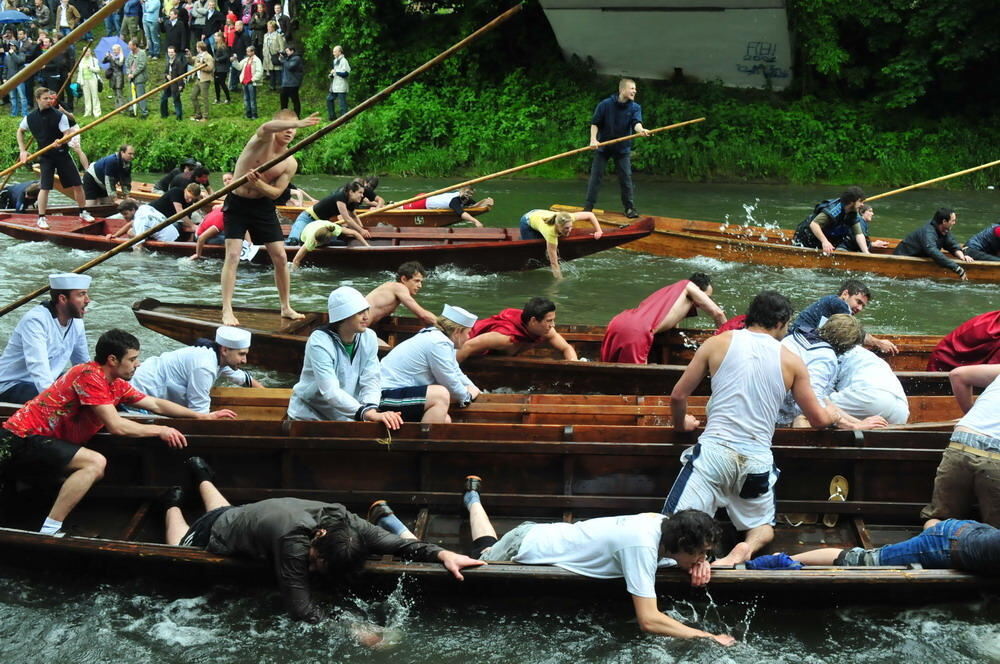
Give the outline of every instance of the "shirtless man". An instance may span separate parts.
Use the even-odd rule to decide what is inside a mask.
[[[317,125],[320,120],[316,113],[300,121],[291,109],[283,109],[275,113],[272,120],[261,125],[245,146],[237,161],[234,171],[235,179],[247,175],[247,181],[228,195],[223,208],[226,243],[226,254],[221,276],[222,304],[222,325],[239,326],[232,304],[237,269],[244,234],[249,232],[252,242],[265,245],[274,267],[275,280],[283,318],[300,319],[304,317],[292,309],[290,303],[290,275],[282,230],[276,215],[274,200],[282,194],[297,171],[298,162],[292,155],[260,174],[256,169],[284,152],[295,136],[297,129]]]
[[[564,360],[577,361],[578,357],[575,350],[555,328],[556,306],[551,300],[541,297],[535,297],[528,301],[522,310],[512,308],[504,310],[493,316],[479,320],[472,329],[469,340],[456,353],[459,363],[471,356],[493,352],[508,355],[516,355],[531,346],[545,342],[563,355]]]
[[[386,282],[377,287],[367,294],[366,298],[371,307],[369,311],[369,325],[373,325],[383,318],[392,315],[400,305],[404,306],[426,325],[434,325],[437,319],[435,315],[422,307],[416,302],[415,297],[422,287],[426,272],[425,268],[418,261],[410,261],[398,266],[396,281]]]

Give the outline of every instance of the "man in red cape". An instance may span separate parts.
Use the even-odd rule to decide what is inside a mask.
[[[927,371],[948,371],[960,366],[980,364],[1000,364],[1000,311],[992,311],[974,317],[962,324],[942,339],[930,355],[927,367]]]
[[[459,363],[469,357],[493,352],[510,355],[516,355],[530,346],[545,342],[563,354],[564,359],[572,361],[579,360],[575,350],[555,329],[556,306],[551,300],[541,297],[533,297],[522,309],[508,308],[491,317],[480,319],[472,329],[469,340],[456,354]]]

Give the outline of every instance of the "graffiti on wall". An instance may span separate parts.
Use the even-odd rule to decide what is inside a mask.
[[[746,50],[741,62],[737,64],[737,71],[747,75],[761,75],[766,79],[781,79],[790,77],[790,71],[786,68],[781,67],[776,64],[777,45],[773,42],[755,41],[747,41]]]

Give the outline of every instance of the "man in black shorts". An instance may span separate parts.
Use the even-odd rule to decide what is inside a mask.
[[[68,133],[73,123],[65,112],[56,106],[57,98],[56,93],[44,87],[36,88],[34,96],[37,108],[22,120],[16,134],[19,151],[19,161],[26,162],[29,155],[25,139],[25,132],[29,130],[35,139],[39,149],[46,147],[61,139]],[[65,144],[47,152],[39,158],[41,170],[40,187],[37,204],[38,212],[38,228],[49,229],[46,215],[48,196],[54,184],[54,176],[57,172],[63,186],[70,189],[77,204],[81,209],[80,218],[87,223],[93,221],[92,215],[84,209],[85,201],[80,174],[67,149]]]

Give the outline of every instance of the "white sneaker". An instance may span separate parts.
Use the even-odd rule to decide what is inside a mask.
[[[49,229],[50,225],[48,224],[46,216],[38,216],[37,221],[37,227],[44,230]]]
[[[88,222],[88,223],[94,221],[94,217],[86,210],[81,210],[80,217],[83,221]]]

